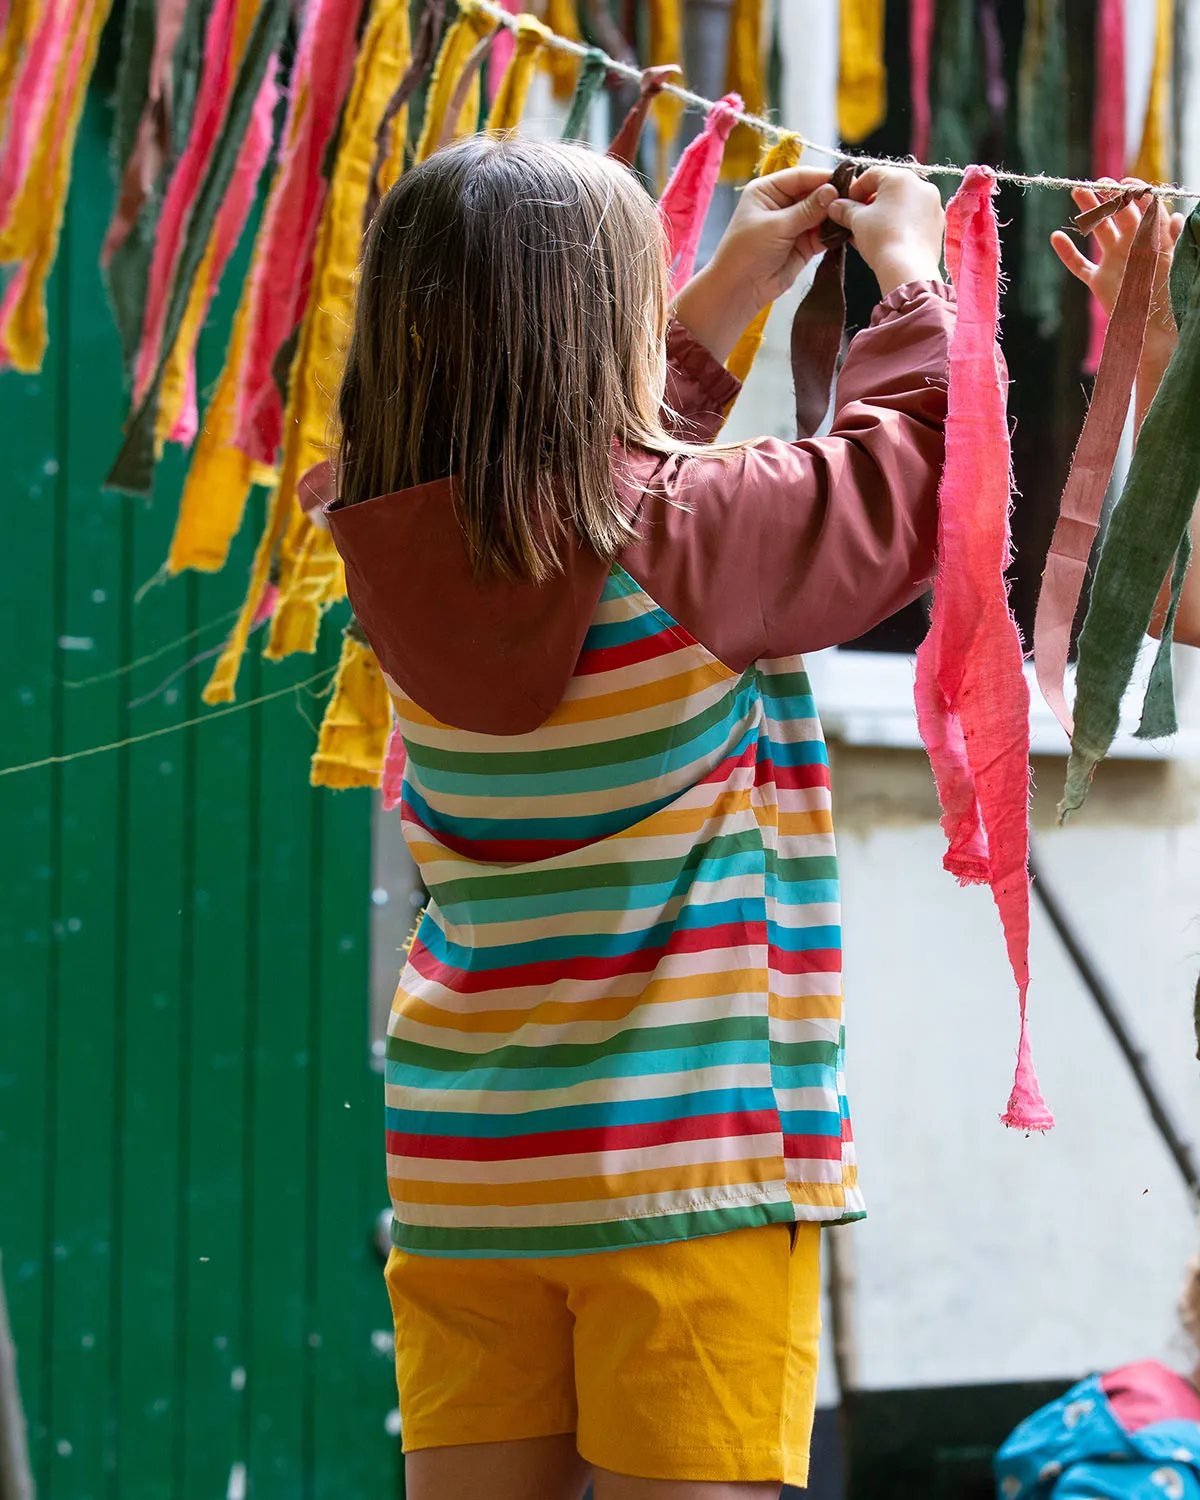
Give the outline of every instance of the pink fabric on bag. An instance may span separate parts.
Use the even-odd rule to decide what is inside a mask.
[[[382,804],[385,811],[390,811],[399,806],[403,798],[403,782],[406,764],[406,751],[404,741],[398,725],[394,723],[387,746],[382,774]]]
[[[1119,182],[1125,172],[1125,106],[1126,102],[1124,0],[1098,0],[1096,12],[1095,65],[1096,73],[1092,128],[1092,168],[1095,179],[1107,177]],[[1084,361],[1085,373],[1094,374],[1098,368],[1108,320],[1098,301],[1091,297],[1089,342]]]
[[[501,81],[512,59],[515,47],[515,35],[508,27],[500,25],[491,44],[487,68],[487,98],[489,106],[493,103]],[[522,0],[498,0],[504,10],[513,15],[520,13]]]
[[[930,89],[930,61],[934,14],[934,0],[910,0],[909,23],[911,100],[912,120],[911,153],[919,161],[926,160],[930,142],[931,120]]]
[[[279,162],[260,235],[258,269],[251,291],[252,301],[246,351],[240,374],[234,446],[262,463],[273,463],[282,437],[283,405],[273,372],[275,357],[299,323],[307,299],[313,249],[327,184],[322,172],[323,159],[350,83],[355,51],[357,22],[362,5],[346,0],[308,0],[292,81],[292,94],[284,133],[285,153]]]
[[[998,347],[999,239],[993,200],[997,182],[989,169],[972,165],[946,212],[946,260],[957,294],[958,318],[950,344],[946,456],[939,496],[938,566],[930,631],[917,653],[915,696],[919,727],[935,773],[949,847],[943,865],[962,882],[989,882],[1002,923],[1010,965],[1018,987],[1021,1021],[1016,1077],[1003,1122],[1013,1128],[1047,1130],[1054,1122],[1041,1097],[1030,1055],[1026,1022],[1029,932],[1028,821],[1029,781],[1029,698],[1018,631],[1009,607],[1004,573],[1011,559],[1008,519],[1011,483],[1005,376]]]
[[[719,175],[726,142],[736,122],[735,114],[745,109],[741,97],[731,92],[712,106],[699,133],[683,151],[662,194],[659,209],[667,231],[672,291],[676,291],[691,278],[704,222]]]
[[[20,71],[9,102],[7,133],[0,158],[0,225],[7,220],[15,198],[26,178],[34,149],[41,136],[51,102],[55,77],[61,57],[70,40],[72,0],[52,0],[39,19],[20,67]]]
[[[201,75],[188,142],[170,180],[160,216],[151,263],[141,336],[134,368],[133,407],[142,404],[163,352],[161,346],[169,296],[187,223],[221,125],[231,84],[230,51],[237,0],[216,0],[207,28]]]
[[[277,58],[268,61],[266,74],[255,104],[229,187],[218,211],[214,227],[213,245],[214,249],[205,296],[205,312],[195,329],[197,338],[218,288],[221,276],[239,240],[254,201],[258,183],[272,145],[274,113],[278,99]],[[185,399],[178,418],[170,434],[170,440],[188,446],[194,441],[198,428],[194,344],[189,356]]]

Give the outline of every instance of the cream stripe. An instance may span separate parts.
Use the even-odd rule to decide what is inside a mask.
[[[514,1227],[534,1227],[594,1223],[698,1211],[708,1208],[735,1207],[766,1203],[786,1203],[791,1200],[784,1182],[776,1182],[698,1191],[689,1190],[657,1193],[632,1197],[596,1200],[568,1205],[544,1204],[515,1208],[432,1206],[404,1204],[403,1221],[417,1225],[443,1225],[449,1228]]]

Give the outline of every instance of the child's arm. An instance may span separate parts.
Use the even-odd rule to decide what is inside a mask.
[[[937,491],[943,458],[948,344],[954,318],[953,296],[938,274],[943,222],[939,194],[909,171],[866,173],[853,201],[838,200],[835,210],[888,290],[869,327],[854,338],[839,378],[832,431],[824,438],[791,444],[768,438],[712,455],[672,459],[661,469],[642,507],[643,537],[627,557],[631,572],[676,619],[728,665],[740,669],[756,658],[794,654],[850,640],[921,594],[933,571],[937,523]],[[710,404],[720,408],[738,386],[699,342],[692,341],[689,372],[703,393],[706,362]],[[693,316],[687,299],[681,297],[680,320]],[[714,337],[709,325],[693,330]]]
[[[1183,215],[1168,216],[1160,200],[1155,200],[1153,210],[1161,216],[1161,242],[1151,311],[1135,384],[1134,403],[1135,439],[1175,348],[1177,334],[1171,310],[1167,282],[1173,247],[1183,227]],[[1095,235],[1100,253],[1099,261],[1091,262],[1064,231],[1055,231],[1050,240],[1064,267],[1086,285],[1110,317],[1132,243],[1143,213],[1139,205],[1133,202],[1097,225]],[[1173,633],[1173,641],[1200,647],[1200,567],[1192,566],[1185,578]],[[1157,640],[1161,636],[1170,594],[1170,577],[1159,592],[1148,631]],[[1072,195],[1080,210],[1095,208],[1101,200],[1089,189],[1076,189]],[[1200,506],[1189,523],[1193,545],[1200,548]],[[1134,179],[1126,179],[1126,185],[1134,185]]]

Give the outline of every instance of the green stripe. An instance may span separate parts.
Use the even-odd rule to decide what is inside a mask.
[[[542,1047],[509,1045],[483,1053],[465,1052],[431,1046],[388,1035],[386,1050],[387,1060],[440,1071],[459,1072],[474,1065],[489,1069],[530,1068],[577,1068],[607,1057],[643,1051],[681,1050],[734,1040],[769,1040],[769,1017],[763,1016],[729,1017],[706,1023],[634,1028],[621,1032],[606,1041],[588,1044],[557,1043]],[[825,1047],[825,1043],[808,1043],[802,1047]]]
[[[839,1049],[836,1043],[825,1041],[811,1041],[796,1043],[771,1042],[771,1060],[773,1065],[784,1066],[799,1066],[809,1064],[818,1064],[832,1067],[836,1064]]]
[[[636,1218],[575,1225],[489,1228],[462,1230],[451,1227],[409,1225],[393,1219],[391,1236],[394,1246],[411,1253],[450,1258],[516,1255],[567,1255],[626,1248],[640,1244],[665,1243],[776,1223],[792,1223],[796,1217],[792,1203],[787,1201]]]
[[[525,752],[457,752],[435,748],[405,737],[410,761],[419,768],[450,771],[469,776],[477,773],[482,766],[489,775],[554,774],[574,770],[641,760],[684,747],[733,715],[729,705],[747,683],[745,676],[720,699],[696,716],[660,729],[617,739],[606,738],[574,746],[536,749]],[[593,725],[583,725],[580,732],[596,732]],[[731,732],[740,726],[731,723]]]
[[[810,682],[805,671],[781,673],[775,675],[760,673],[759,680],[763,695],[770,698],[811,697],[812,693]]]
[[[776,873],[779,879],[788,882],[796,882],[822,880],[838,880],[837,856],[812,856],[793,859],[776,859]]]
[[[477,903],[492,900],[532,897],[558,892],[615,889],[666,883],[700,867],[705,862],[745,852],[763,852],[761,833],[755,828],[733,834],[719,835],[691,848],[678,859],[615,861],[556,869],[538,869],[510,874],[488,866],[478,866],[478,873],[467,878],[436,883],[437,903],[445,908],[462,901]],[[836,859],[822,856],[810,859],[779,862],[788,866],[818,865],[836,872]],[[620,841],[609,841],[597,846],[618,854]],[[827,875],[814,873],[806,877],[791,875],[786,878],[831,878]]]

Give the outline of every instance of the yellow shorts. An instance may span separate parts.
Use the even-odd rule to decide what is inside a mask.
[[[814,1406],[820,1320],[819,1227],[803,1223],[757,1227],[678,1242],[551,1258],[444,1259],[391,1250],[386,1275],[395,1323],[401,1429],[405,1450],[575,1433],[579,1454],[593,1466],[637,1477],[697,1481],[806,1483]]]

